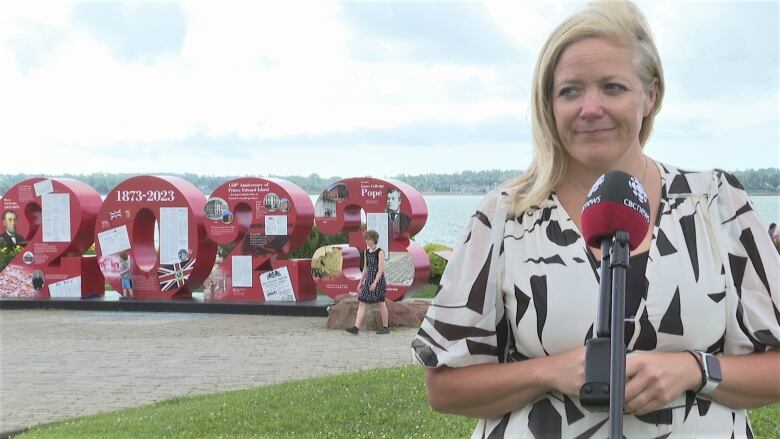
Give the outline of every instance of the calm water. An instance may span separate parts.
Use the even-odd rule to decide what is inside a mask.
[[[470,216],[474,213],[483,197],[482,195],[426,195],[424,197],[427,203],[429,214],[427,223],[421,232],[414,239],[421,244],[432,242],[453,246],[457,236],[465,227]],[[754,207],[767,229],[769,224],[773,222],[780,224],[780,196],[752,196]],[[310,195],[313,205],[317,199],[317,195]],[[155,230],[155,242],[157,242],[157,230]]]
[[[478,195],[429,195],[425,197],[428,205],[429,215],[428,221],[422,231],[416,236],[416,241],[422,243],[435,242],[452,246],[456,238],[478,206],[482,196]],[[772,222],[780,224],[780,196],[752,196],[754,207],[766,228]]]

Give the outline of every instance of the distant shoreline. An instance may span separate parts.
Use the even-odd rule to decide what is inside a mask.
[[[780,192],[760,191],[747,191],[749,196],[780,196]]]
[[[463,196],[467,196],[486,195],[488,192],[421,192],[422,196],[433,195],[440,195]],[[747,191],[748,195],[753,196],[780,196],[780,192],[762,191]],[[318,196],[321,194],[308,194],[311,196]]]
[[[486,195],[486,192],[422,192],[421,195],[482,195]],[[753,196],[780,196],[780,192],[762,191],[747,191],[748,195]]]
[[[463,196],[467,196],[486,195],[488,192],[420,192],[422,196],[433,195],[442,195]],[[313,197],[318,196],[321,194],[309,194],[309,196]],[[780,193],[777,194],[780,195]]]
[[[432,195],[443,196],[483,196],[487,194],[487,192],[420,192],[424,196]],[[747,191],[749,196],[780,196],[780,192],[758,191]],[[311,197],[316,197],[320,195],[319,193],[315,194],[307,194]],[[101,198],[105,199],[107,195],[105,194],[101,194]],[[207,198],[210,195],[205,194]]]
[[[486,192],[423,192],[420,194],[425,195],[451,195],[455,196],[470,195],[485,195],[488,193]]]

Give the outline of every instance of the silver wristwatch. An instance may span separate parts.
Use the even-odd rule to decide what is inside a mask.
[[[705,352],[697,351],[701,358],[700,366],[701,366],[703,380],[703,384],[698,393],[706,395],[711,393],[720,385],[723,380],[719,360],[716,356],[709,354]]]

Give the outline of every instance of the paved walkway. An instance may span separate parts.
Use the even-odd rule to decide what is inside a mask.
[[[409,346],[416,331],[409,329],[397,330],[383,337],[367,331],[356,338],[342,331],[325,329],[326,318],[193,314],[35,310],[2,310],[0,314],[0,432],[73,417],[131,407],[173,397],[252,387],[294,379],[340,374],[366,369],[408,364],[412,361]]]

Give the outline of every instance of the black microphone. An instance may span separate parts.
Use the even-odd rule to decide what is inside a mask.
[[[629,267],[629,251],[637,248],[646,236],[650,221],[650,211],[647,194],[638,179],[620,171],[612,171],[599,177],[591,189],[582,210],[581,227],[584,238],[589,246],[602,248],[599,301],[596,325],[596,336],[586,342],[585,381],[580,391],[580,404],[591,410],[601,411],[609,409],[609,437],[618,438],[622,437],[623,426],[622,422],[625,385],[625,351],[624,332],[626,272]]]
[[[583,208],[581,220],[581,228],[586,242],[592,247],[599,247],[602,239],[613,237],[617,231],[622,230],[629,234],[630,249],[635,250],[645,238],[649,227],[650,217],[650,209],[647,195],[639,179],[621,171],[611,171],[599,177],[591,189]]]

